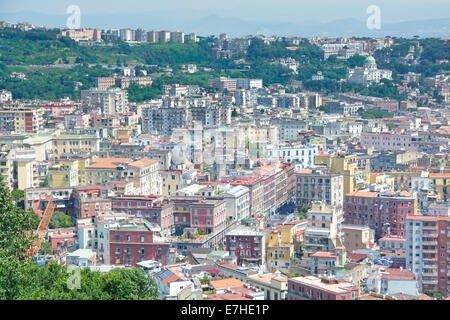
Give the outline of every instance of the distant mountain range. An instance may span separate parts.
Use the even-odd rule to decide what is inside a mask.
[[[144,13],[113,15],[94,15],[82,14],[81,19],[81,27],[95,27],[107,29],[114,28],[136,28],[140,27],[150,30],[178,30],[186,33],[194,32],[201,36],[218,35],[225,32],[232,37],[261,34],[265,35],[294,36],[310,37],[315,36],[329,37],[340,36],[350,37],[354,36],[369,37],[381,37],[385,36],[408,37],[418,36],[423,37],[450,37],[450,18],[421,20],[392,23],[381,23],[381,30],[371,30],[366,27],[366,22],[355,19],[342,19],[329,22],[305,21],[296,23],[288,22],[277,23],[268,21],[246,20],[235,18],[223,17],[216,15],[200,15],[197,11],[175,10],[170,12],[144,14]],[[14,13],[0,13],[0,20],[11,22],[28,22],[36,26],[65,27],[68,15],[48,14],[30,11],[23,11]]]

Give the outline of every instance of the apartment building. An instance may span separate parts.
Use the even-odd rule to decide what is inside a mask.
[[[185,37],[184,32],[174,31],[175,32],[170,32],[170,41],[176,43],[184,43]]]
[[[28,107],[2,107],[0,110],[0,131],[8,132],[21,133],[36,133],[40,131],[43,127],[44,123],[43,117],[44,113],[44,108]]]
[[[61,31],[61,36],[66,37],[68,37],[76,41],[102,41],[101,36],[102,30],[100,29],[80,28],[82,29],[72,29]]]
[[[305,230],[304,235],[305,239],[304,244],[304,250],[307,256],[318,251],[328,252],[334,249],[334,248],[342,246],[342,235],[343,237],[342,226],[343,218],[342,209],[327,205],[323,202],[314,202],[308,212],[308,224]]]
[[[287,300],[288,284],[288,277],[281,274],[281,272],[277,270],[276,272],[272,273],[266,273],[260,272],[256,274],[247,276],[247,281],[250,285],[255,287],[263,292],[265,300]]]
[[[25,205],[27,209],[33,210],[38,216],[42,216],[47,206],[50,201],[55,201],[55,211],[59,211],[71,216],[74,216],[74,207],[73,192],[73,188],[65,188],[67,187],[59,188],[40,187],[36,188],[29,188],[24,190]]]
[[[99,151],[99,145],[100,139],[95,135],[82,135],[64,134],[52,137],[52,148],[50,156],[51,160],[57,160],[68,156],[79,155],[89,155],[94,152]]]
[[[2,177],[2,181],[6,186],[8,189],[12,191],[14,186],[14,173],[13,168],[14,170],[13,162],[10,153],[10,151],[3,151],[1,152],[0,153],[0,176]]]
[[[374,249],[375,245],[375,231],[367,226],[349,225],[342,225],[343,239],[343,244],[348,252],[352,252],[357,250]]]
[[[264,256],[265,252],[264,233],[256,231],[248,227],[247,227],[241,225],[226,233],[225,237],[226,241],[226,249],[230,254],[230,256],[237,257],[237,264],[242,265],[243,263],[248,264],[261,265],[265,261]]]
[[[303,145],[296,145],[288,144],[286,145],[267,145],[267,156],[271,158],[275,158],[282,159],[289,163],[294,163],[298,169],[302,169],[311,167],[314,163],[314,158],[318,153],[318,149],[317,145],[313,146]]]
[[[147,220],[149,222],[159,226],[161,229],[161,235],[170,235],[175,233],[174,218],[174,206],[173,202],[158,196],[148,195],[150,196],[130,196],[112,197],[112,212],[124,213],[138,218]]]
[[[112,206],[111,201],[108,197],[108,190],[105,186],[101,185],[90,185],[88,186],[80,186],[73,189],[72,197],[73,199],[73,214],[78,220],[83,219],[91,218],[95,216],[101,212],[107,212],[111,211]]]
[[[147,133],[157,133],[163,135],[171,135],[174,128],[182,128],[190,123],[190,114],[186,108],[166,108],[144,107],[142,110],[142,132]]]
[[[220,195],[225,198],[227,210],[227,220],[235,220],[240,221],[249,217],[250,209],[250,201],[249,188],[241,185],[232,187],[222,194]]]
[[[242,177],[241,179],[236,179],[229,184],[234,185],[241,185],[247,187],[249,190],[249,217],[262,216],[264,209],[264,191],[263,186],[264,186],[262,178],[252,178],[254,177],[246,178]]]
[[[435,290],[440,292],[446,297],[450,295],[450,269],[449,265],[450,251],[450,216],[418,216],[408,216],[406,220],[406,267],[413,272],[417,276],[420,291],[423,292],[427,290]]]
[[[157,261],[163,265],[167,264],[169,252],[169,243],[167,240],[156,235],[146,223],[134,222],[123,222],[116,226],[109,227],[109,253],[110,259],[109,264],[116,265],[121,265],[137,267],[137,263],[147,260],[153,260]]]
[[[359,294],[358,287],[349,282],[332,278],[323,277],[321,278],[314,276],[308,276],[304,277],[288,278],[288,300],[356,300]]]
[[[450,173],[430,173],[429,176],[429,181],[431,189],[435,191],[437,194],[437,200],[440,201],[446,202],[446,201],[450,200]]]
[[[174,203],[174,221],[175,229],[177,234],[182,234],[186,228],[193,228],[206,234],[218,234],[220,239],[223,239],[223,235],[219,235],[226,229],[226,203],[223,198],[209,199],[204,199],[180,197],[174,197],[170,198]]]
[[[299,228],[299,225],[294,223],[285,223],[287,224],[277,225],[266,231],[265,238],[266,259],[265,263],[268,270],[280,270],[286,273],[290,272],[291,261],[294,257],[295,251],[295,246],[294,242],[296,234]]]
[[[375,230],[375,236],[378,238],[388,234],[396,235],[404,238],[406,234],[406,216],[417,214],[417,200],[410,193],[405,191],[399,192],[380,192],[356,191],[345,196],[344,203],[344,218],[346,224],[366,225]]]
[[[338,207],[342,207],[344,196],[344,182],[343,175],[330,173],[330,172],[322,170],[303,169],[296,172],[296,206],[298,210],[314,201],[325,201],[325,203]]]
[[[96,158],[93,163],[85,168],[84,177],[84,181],[89,185],[104,185],[112,181],[123,180],[128,181],[133,180],[138,187],[139,193],[143,195],[157,195],[161,194],[161,188],[160,177],[158,173],[159,165],[156,160],[146,159],[142,159],[134,161],[129,158]]]
[[[377,150],[396,151],[413,151],[417,152],[419,149],[419,142],[420,140],[417,134],[412,133],[408,134],[404,134],[393,132],[381,132],[377,133],[369,132],[363,132],[361,135],[361,146],[364,148],[373,148]]]
[[[221,91],[225,90],[230,91],[236,91],[236,89],[257,89],[262,88],[262,79],[253,79],[233,78],[220,77],[218,78],[208,80],[208,85],[212,87],[216,88]]]
[[[128,99],[128,95],[127,91],[119,88],[110,88],[105,90],[101,90],[96,88],[92,88],[88,90],[81,90],[81,98],[83,103],[94,106],[100,109],[101,112],[105,114],[123,114],[129,112]]]

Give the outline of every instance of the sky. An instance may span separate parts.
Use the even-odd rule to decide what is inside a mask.
[[[2,13],[8,13],[24,11],[32,11],[50,14],[66,14],[66,10],[69,5],[79,5],[82,14],[91,15],[108,15],[115,16],[124,13],[146,13],[161,14],[170,18],[171,14],[185,16],[189,18],[197,18],[208,15],[217,15],[222,17],[237,18],[247,20],[260,20],[274,22],[299,22],[308,21],[327,22],[335,20],[351,18],[363,21],[368,17],[366,10],[369,5],[376,5],[380,7],[383,21],[388,23],[405,21],[444,18],[450,18],[450,0],[314,0],[229,0],[223,1],[209,0],[78,0],[0,0],[0,21]]]

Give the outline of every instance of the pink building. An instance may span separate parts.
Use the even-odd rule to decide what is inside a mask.
[[[367,148],[372,147],[378,150],[397,151],[405,150],[408,151],[418,151],[419,143],[419,139],[417,135],[407,133],[403,134],[395,132],[385,132],[379,133],[365,132],[361,134],[361,144],[363,148]]]
[[[155,260],[166,266],[169,252],[169,243],[158,239],[144,224],[132,225],[134,226],[122,225],[109,231],[109,245],[110,259],[109,263],[113,265],[121,265],[138,267],[136,263],[147,260]]]
[[[358,288],[353,284],[349,282],[339,280],[315,277],[316,276],[308,276],[304,277],[288,278],[288,300],[355,300],[359,294]]]
[[[411,215],[415,215],[417,210],[417,202],[411,194],[405,191],[399,192],[374,192],[356,191],[345,196],[344,203],[344,224],[363,225],[368,226],[375,230],[376,236],[383,236],[389,234],[405,237],[406,231],[406,216]]]
[[[237,265],[242,265],[242,263],[260,264],[263,262],[264,246],[264,233],[253,230],[244,226],[239,226],[233,230],[228,232],[225,236],[226,240],[226,250],[229,251],[231,256],[237,256]]]
[[[76,218],[83,218],[94,217],[97,212],[103,212],[111,210],[111,199],[107,198],[108,194],[107,187],[99,185],[98,186],[94,186],[78,187],[74,188],[73,199],[74,197],[74,214]]]
[[[173,202],[166,200],[162,197],[150,195],[146,196],[132,196],[112,197],[112,211],[126,213],[144,219],[161,227],[161,234],[170,235],[175,232],[173,210],[174,206]]]

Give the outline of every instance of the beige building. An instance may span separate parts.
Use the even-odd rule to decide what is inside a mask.
[[[40,161],[45,161],[48,159],[52,152],[52,136],[48,135],[36,135],[31,137],[30,137],[23,140],[23,145],[26,147],[34,149],[35,153],[35,160],[39,162]]]
[[[146,159],[142,159],[135,161],[129,158],[96,158],[93,163],[85,168],[84,179],[81,180],[88,185],[104,185],[113,181],[134,181],[141,195],[161,195],[161,188],[160,177],[158,171],[159,164],[156,160]]]
[[[44,123],[43,120],[44,108],[28,107],[3,107],[0,111],[0,131],[12,132],[19,133],[36,133],[43,128]]]
[[[365,249],[374,249],[375,245],[375,237],[374,230],[367,226],[349,225],[343,225],[342,228],[343,236],[343,244],[348,252],[352,252],[356,250]]]
[[[182,170],[170,170],[168,171],[160,171],[161,181],[161,189],[162,195],[166,196],[170,196],[176,194],[176,192],[180,189],[184,187],[183,183]]]
[[[288,282],[288,278],[280,273],[278,270],[274,273],[264,273],[260,272],[257,274],[247,276],[247,282],[251,285],[263,291],[264,293],[265,300],[287,300]]]
[[[18,149],[14,151],[15,155],[14,159],[15,163],[17,178],[16,176],[17,184],[15,185],[18,189],[23,190],[33,187],[39,187],[39,174],[36,165],[37,165],[36,158],[36,152],[32,149]]]

